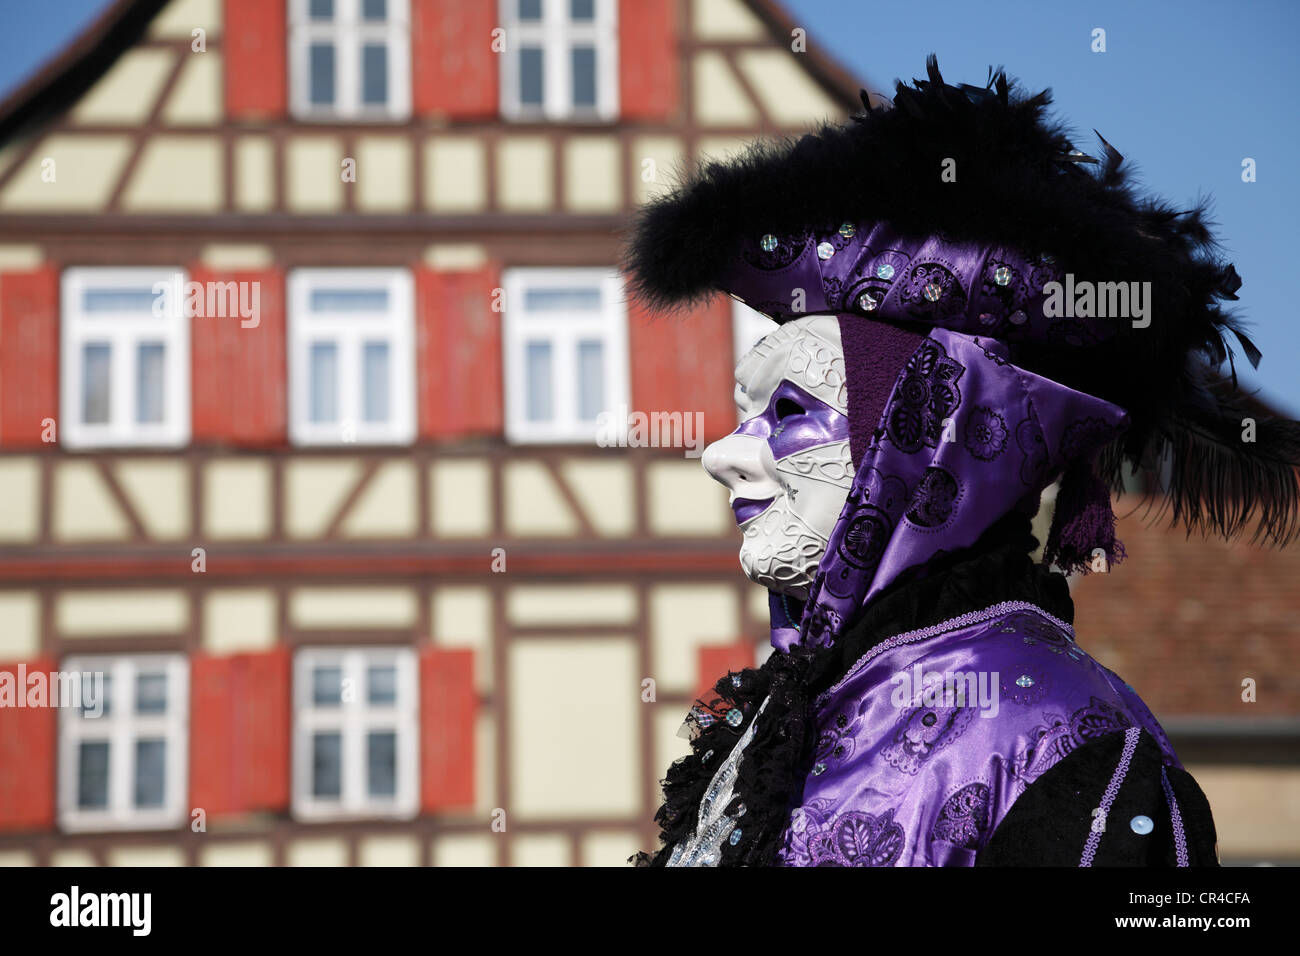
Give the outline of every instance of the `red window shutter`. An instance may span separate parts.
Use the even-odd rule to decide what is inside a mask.
[[[270,651],[222,657],[197,654],[192,658],[190,784],[191,806],[205,810],[209,818],[261,810],[276,810],[288,807],[290,764],[290,665],[288,649],[277,648]]]
[[[634,300],[628,303],[628,331],[633,411],[646,413],[663,412],[703,413],[704,440],[713,441],[730,433],[736,426],[736,410],[733,402],[735,361],[729,297],[718,296],[692,314],[684,316],[650,313]]]
[[[474,799],[475,763],[475,726],[477,710],[477,697],[474,685],[474,656],[472,650],[456,648],[431,648],[422,653],[420,660],[422,781],[422,808],[429,812],[472,807]]]
[[[417,366],[420,437],[438,440],[480,435],[499,436],[504,430],[502,379],[502,358],[501,313],[494,310],[500,280],[497,268],[490,265],[473,271],[439,272],[422,266],[416,269]]]
[[[0,708],[0,831],[50,829],[54,826],[57,746],[57,707],[19,707]],[[39,659],[25,663],[25,674],[42,673],[46,679],[55,666],[53,660]],[[26,696],[27,688],[19,683],[18,664],[0,666],[0,673],[11,675],[6,681],[13,680],[15,693]]]
[[[192,404],[192,433],[194,442],[213,442],[252,446],[270,446],[287,444],[287,387],[285,305],[285,282],[283,270],[274,269],[217,273],[201,267],[193,270],[190,279],[195,282],[258,282],[258,325],[244,327],[239,316],[198,316],[191,320]]]
[[[752,643],[733,643],[735,644],[702,646],[697,649],[698,659],[698,684],[695,696],[707,702],[713,695],[713,688],[717,681],[729,673],[755,666],[755,649]]]
[[[457,118],[492,117],[498,115],[499,55],[492,50],[492,32],[497,26],[497,3],[493,0],[411,0],[413,110],[416,115],[438,115]]]
[[[40,446],[44,418],[58,420],[59,346],[58,270],[51,264],[30,272],[0,274],[0,446]]]
[[[283,117],[287,112],[287,0],[225,0],[223,42],[226,109],[230,117],[243,119]]]
[[[621,0],[618,12],[619,50],[620,115],[626,119],[668,119],[677,112],[679,103],[679,79],[680,67],[676,40],[678,33],[677,15],[680,5],[678,0]]]

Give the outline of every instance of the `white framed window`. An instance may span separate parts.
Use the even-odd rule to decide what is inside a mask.
[[[123,268],[87,267],[65,269],[61,282],[61,388],[60,441],[69,447],[122,446],[182,446],[190,437],[190,328],[183,309],[186,272],[175,268]]]
[[[289,58],[290,100],[293,114],[302,120],[321,119],[403,120],[410,116],[411,90],[409,0],[290,0]]]
[[[82,674],[82,706],[65,706],[60,709],[58,805],[60,826],[69,831],[170,828],[182,825],[188,817],[189,664],[182,654],[134,654],[130,655],[73,657],[63,661],[62,672]],[[102,675],[102,694],[87,692],[86,675]]]
[[[294,671],[293,774],[293,808],[296,818],[307,820],[370,817],[410,818],[418,812],[419,780],[418,684],[415,652],[411,648],[377,647],[373,648],[306,648],[296,652]]]
[[[615,271],[598,268],[518,268],[505,271],[506,295],[504,333],[505,402],[507,439],[520,443],[563,442],[591,443],[597,438],[602,412],[614,416],[614,421],[625,423],[628,410],[628,369],[626,311],[621,277]]]
[[[617,10],[617,0],[500,0],[500,22],[505,31],[506,48],[501,58],[501,106],[504,117],[519,120],[585,119],[611,121],[617,117],[619,104]]]
[[[414,440],[416,427],[415,408],[413,284],[410,273],[401,269],[296,269],[289,275],[289,319],[288,326],[290,437],[298,445],[371,444],[403,444]]]

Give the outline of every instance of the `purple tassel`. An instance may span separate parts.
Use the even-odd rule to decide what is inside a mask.
[[[1054,564],[1065,573],[1107,570],[1125,557],[1125,549],[1115,535],[1115,520],[1108,487],[1095,473],[1088,460],[1080,460],[1070,465],[1064,474],[1056,500],[1055,510],[1043,558],[1044,563]],[[1104,553],[1104,566],[1099,566],[1102,554],[1095,554],[1098,548]]]

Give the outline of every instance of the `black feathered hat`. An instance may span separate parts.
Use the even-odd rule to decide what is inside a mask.
[[[800,236],[855,223],[884,223],[899,234],[1023,251],[1028,260],[1045,253],[1078,283],[1150,282],[1152,314],[1144,327],[1120,321],[1105,336],[1061,337],[1004,336],[1016,365],[1121,406],[1130,414],[1130,427],[1092,465],[1110,487],[1119,490],[1129,469],[1155,475],[1174,523],[1232,538],[1254,523],[1256,539],[1281,545],[1300,533],[1300,422],[1257,419],[1253,436],[1247,433],[1229,336],[1255,367],[1261,356],[1228,306],[1242,283],[1233,266],[1219,258],[1204,203],[1186,211],[1135,192],[1120,154],[1102,138],[1098,159],[1075,148],[1064,127],[1046,115],[1051,92],[1023,95],[1001,71],[991,71],[986,87],[946,84],[932,55],[926,80],[898,84],[892,105],[873,109],[864,90],[865,111],[843,124],[828,124],[797,140],[756,144],[734,161],[701,165],[678,189],[644,206],[635,224],[625,259],[633,294],[657,309],[682,307],[721,290],[731,292],[735,264],[762,237],[763,248],[779,249],[778,236]],[[842,304],[838,311],[877,307],[873,297]],[[875,315],[905,323],[918,315]]]

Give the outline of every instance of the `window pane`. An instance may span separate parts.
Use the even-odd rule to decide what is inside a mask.
[[[109,743],[105,741],[80,741],[78,751],[77,783],[78,787],[77,805],[81,809],[105,809],[108,804],[108,781]]]
[[[363,47],[362,75],[363,79],[362,102],[367,105],[383,105],[387,103],[387,47],[382,44],[368,44]]]
[[[580,286],[578,287],[553,287],[529,288],[525,293],[525,307],[528,312],[592,312],[599,311],[601,307],[601,289],[596,286]]]
[[[142,738],[136,741],[136,763],[134,797],[135,806],[143,808],[158,807],[163,806],[165,775],[165,740],[156,738],[146,739]]]
[[[330,43],[313,43],[309,48],[310,84],[310,102],[314,105],[333,105],[335,98],[335,47]]]
[[[340,707],[342,700],[342,669],[337,666],[324,666],[312,668],[312,704],[317,707]]]
[[[160,342],[143,342],[138,345],[136,376],[136,418],[139,423],[161,423],[164,419],[164,345]]]
[[[337,732],[316,732],[312,738],[312,793],[315,798],[338,798],[341,794],[341,734]]]
[[[591,46],[575,46],[572,51],[573,103],[575,107],[587,107],[594,108],[596,104],[596,50]]]
[[[543,103],[543,50],[537,47],[523,47],[520,51],[520,104],[539,106]]]
[[[98,672],[84,672],[82,679],[82,701],[81,716],[93,719],[110,715],[112,677],[110,673],[102,673],[102,687],[98,682],[95,675]],[[99,700],[93,699],[98,692]]]
[[[342,313],[363,312],[387,312],[389,305],[388,291],[383,288],[356,288],[352,289],[318,289],[312,291],[309,300],[309,308],[314,312]]]
[[[542,0],[519,0],[519,20],[540,20]]]
[[[334,7],[333,0],[310,0],[309,15],[312,19],[333,19]]]
[[[553,418],[552,397],[552,382],[551,343],[544,341],[529,341],[526,345],[525,371],[527,384],[526,394],[527,398],[526,417],[529,421],[548,421]]]
[[[396,704],[396,667],[391,665],[378,665],[369,667],[367,672],[368,696],[368,704],[380,706]]]
[[[364,0],[362,14],[364,19],[369,20],[383,20],[387,18],[386,5],[386,0]]]
[[[363,352],[363,417],[366,422],[386,422],[389,418],[389,344],[379,340],[364,343]]]
[[[578,345],[579,405],[579,417],[583,420],[594,421],[604,409],[603,343],[599,340],[581,340]]]
[[[394,731],[370,731],[367,736],[368,794],[373,797],[394,797],[396,792],[396,735]]]
[[[106,424],[110,418],[110,368],[111,356],[110,345],[106,343],[88,343],[83,346],[83,368],[82,421],[86,424]]]
[[[84,312],[92,313],[99,312],[133,312],[151,315],[156,297],[151,287],[138,288],[108,288],[88,289],[84,291],[82,306]]]
[[[570,14],[572,19],[576,21],[589,21],[594,19],[594,0],[571,0],[570,7]]]
[[[165,672],[137,674],[136,685],[136,713],[141,714],[160,714],[165,713],[167,708],[166,695],[167,681]]]
[[[338,421],[338,402],[337,389],[338,381],[337,358],[337,348],[334,343],[322,342],[311,343],[309,358],[309,390],[310,418],[311,422],[326,423]]]

